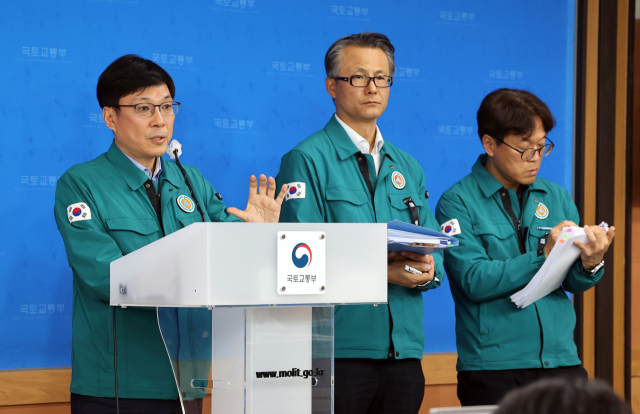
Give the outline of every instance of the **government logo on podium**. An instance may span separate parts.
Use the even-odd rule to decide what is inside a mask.
[[[323,294],[326,290],[325,277],[326,253],[325,255],[326,237],[324,232],[292,231],[282,231],[277,234],[277,290],[280,295]]]

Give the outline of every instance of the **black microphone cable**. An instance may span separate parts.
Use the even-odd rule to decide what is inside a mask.
[[[186,172],[182,166],[179,160],[178,153],[178,149],[176,149],[172,152],[175,156],[175,161],[181,172],[184,178],[186,184],[189,189],[198,210],[201,215],[203,223],[204,222],[206,222],[205,216],[197,199],[195,195],[195,193],[188,180]]]

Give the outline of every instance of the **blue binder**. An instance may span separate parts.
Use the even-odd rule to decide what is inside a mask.
[[[409,243],[389,242],[388,245],[388,252],[400,252],[405,251],[418,253],[424,255],[442,251],[449,248],[458,246],[459,243],[457,239],[446,235],[438,231],[432,230],[424,227],[406,223],[396,220],[388,223],[386,228],[389,230],[397,230],[420,235],[427,235],[437,238],[437,243],[434,243],[430,246],[413,246]]]

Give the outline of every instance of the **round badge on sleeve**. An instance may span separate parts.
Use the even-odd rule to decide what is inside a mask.
[[[177,203],[180,208],[184,211],[188,213],[194,212],[195,208],[195,204],[192,199],[187,196],[183,195],[182,195],[177,198]]]
[[[404,177],[400,172],[396,171],[392,173],[391,180],[394,187],[400,190],[404,188],[406,183]]]
[[[549,211],[547,207],[542,203],[539,203],[536,209],[535,213],[535,217],[539,219],[546,219],[549,215]]]

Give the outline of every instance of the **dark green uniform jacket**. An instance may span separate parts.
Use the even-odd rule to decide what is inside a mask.
[[[457,371],[551,368],[580,364],[573,336],[576,318],[572,305],[565,292],[579,293],[593,287],[603,275],[602,269],[592,276],[590,272],[584,271],[579,260],[571,268],[561,288],[523,309],[518,309],[509,297],[526,286],[545,261],[541,240],[548,232],[537,230],[537,227],[553,227],[563,220],[570,220],[579,225],[578,211],[566,189],[539,177],[527,188],[522,197],[522,213],[515,190],[507,190],[485,169],[486,155],[482,155],[472,168],[472,172],[443,194],[437,206],[437,217],[440,224],[457,218],[461,233],[455,236],[459,241],[459,247],[445,251],[445,266],[455,304],[458,359]],[[525,250],[523,255],[520,250],[515,226],[503,204],[502,197],[509,197],[516,217],[520,217]]]
[[[113,315],[109,303],[110,262],[164,237],[158,219],[143,185],[149,179],[113,143],[108,151],[91,161],[71,167],[57,183],[54,212],[57,224],[65,245],[69,263],[73,273],[72,393],[102,397],[114,397]],[[119,398],[178,399],[176,385],[167,353],[159,331],[155,308],[117,308],[117,319]],[[203,221],[196,208],[191,214],[180,209],[176,201],[180,195],[192,197],[177,164],[163,158],[160,178],[162,222],[165,234],[170,234],[194,222]],[[215,191],[196,168],[182,165],[209,221],[233,221],[239,220],[225,212],[225,205],[215,197]],[[90,209],[91,219],[70,222],[68,206],[82,202]]]
[[[410,196],[418,207],[420,225],[433,229],[438,229],[438,225],[427,203],[423,170],[415,159],[385,140],[381,153],[381,166],[377,179],[372,155],[362,154],[336,119],[333,116],[325,128],[304,140],[282,158],[280,170],[276,179],[278,188],[284,184],[296,182],[305,183],[306,190],[303,198],[291,198],[283,203],[280,222],[335,223],[386,223],[396,219],[412,224],[412,214],[403,200]],[[388,284],[388,304],[375,307],[371,305],[335,306],[335,358],[360,358],[383,359],[389,356],[392,341],[394,356],[399,359],[410,358],[422,358],[424,344],[422,291],[438,287],[440,282],[434,282],[423,288],[410,289],[394,284]],[[374,193],[375,213],[367,185],[359,168],[357,157],[367,157],[368,171]],[[402,173],[406,183],[402,189],[395,188],[390,179],[394,172]],[[434,254],[437,278],[442,281],[444,276],[441,254]],[[353,260],[368,260],[364,257]]]

